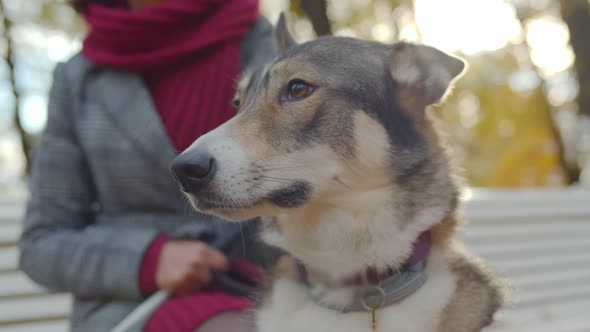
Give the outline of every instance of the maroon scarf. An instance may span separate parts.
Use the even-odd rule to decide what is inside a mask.
[[[234,93],[234,82],[240,70],[239,56],[242,37],[250,30],[258,15],[258,0],[168,0],[163,3],[132,12],[123,7],[113,8],[91,5],[86,16],[91,29],[84,43],[83,54],[97,64],[124,71],[135,71],[142,75],[151,93],[155,106],[172,141],[178,151],[184,150],[197,138],[228,120],[235,112],[230,103]]]

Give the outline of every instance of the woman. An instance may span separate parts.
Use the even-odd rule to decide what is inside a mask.
[[[48,287],[71,292],[75,299],[71,321],[72,331],[109,331],[149,295],[163,288],[174,295],[136,331],[249,331],[252,323],[244,312],[252,305],[248,300],[228,293],[210,284],[213,272],[220,270],[234,270],[253,280],[252,265],[237,258],[243,258],[262,266],[272,261],[246,231],[222,252],[209,246],[210,241],[232,227],[191,211],[167,169],[171,160],[202,134],[218,126],[234,114],[231,104],[234,82],[240,70],[263,64],[272,56],[271,25],[258,15],[258,0],[74,0],[73,5],[87,19],[90,29],[81,54],[56,68],[50,98],[47,127],[34,163],[30,184],[32,193],[27,212],[24,231],[20,243],[22,269],[34,280]]]

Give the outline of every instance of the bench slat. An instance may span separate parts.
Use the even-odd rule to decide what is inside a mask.
[[[5,271],[12,271],[18,269],[18,251],[16,247],[6,247],[4,248],[0,247],[0,272]]]
[[[0,247],[14,246],[18,240],[20,236],[22,228],[20,224],[0,224]]]
[[[22,273],[17,271],[13,272],[4,273],[0,274],[0,301],[4,298],[11,297],[27,296],[39,294],[48,293],[47,290],[39,286]]]
[[[583,220],[567,219],[561,219],[548,223],[543,223],[539,222],[532,224],[527,224],[504,225],[472,223],[467,225],[462,231],[462,236],[471,241],[477,241],[477,243],[484,244],[495,241],[502,240],[503,242],[518,241],[532,241],[536,242],[542,239],[555,239],[556,237],[577,238],[590,234],[590,223],[588,219]]]
[[[493,262],[509,259],[514,259],[519,258],[525,259],[547,255],[568,255],[577,254],[581,252],[590,252],[590,238],[572,242],[567,239],[556,239],[549,241],[526,243],[506,243],[500,242],[495,245],[488,244],[482,245],[475,242],[467,241],[467,247],[472,249],[476,253],[488,259]]]
[[[590,299],[590,285],[586,284],[581,284],[564,287],[550,287],[533,291],[517,291],[515,294],[516,306],[526,308],[538,308],[551,307],[558,303],[560,303],[584,299]]]
[[[590,265],[576,269],[564,270],[549,270],[541,274],[533,274],[526,276],[512,279],[513,285],[518,288],[528,291],[534,291],[543,290],[549,288],[568,288],[577,285],[586,285],[590,279]]]
[[[536,208],[539,203],[545,206],[550,205],[567,207],[574,206],[586,206],[590,195],[590,191],[586,188],[576,187],[567,187],[569,188],[551,189],[547,188],[539,189],[496,189],[474,188],[468,189],[467,195],[465,195],[464,200],[468,200],[467,205],[479,209],[492,209],[509,207],[513,209],[521,209]]]
[[[10,325],[4,326],[0,325],[0,332],[64,332],[68,331],[69,323],[68,325],[68,320],[61,319],[59,320],[45,321],[28,323],[15,325]]]
[[[0,225],[5,224],[20,224],[25,213],[25,204],[20,202],[18,203],[10,204],[4,203],[0,203]]]
[[[71,297],[64,294],[53,294],[32,298],[20,298],[8,299],[0,301],[0,326],[5,325],[14,324],[18,322],[23,322],[41,320],[47,320],[64,319],[69,316],[71,304]]]
[[[498,223],[502,222],[508,224],[517,223],[535,222],[535,220],[552,220],[565,217],[570,217],[577,218],[587,216],[590,214],[590,208],[586,207],[559,208],[549,207],[540,207],[538,209],[532,210],[518,210],[506,209],[502,210],[482,209],[477,209],[471,208],[466,210],[470,220],[476,219],[480,222],[485,223]]]
[[[496,314],[496,319],[498,327],[505,326],[513,327],[509,331],[538,331],[531,327],[530,324],[551,324],[559,322],[583,318],[588,324],[588,317],[587,310],[590,306],[590,298],[577,299],[573,298],[565,302],[545,304],[532,307],[522,306],[509,307],[500,311]],[[524,324],[528,324],[530,328],[524,328],[520,330],[513,328],[518,327],[522,328]]]
[[[64,332],[68,331],[69,324],[67,319],[62,319],[53,321],[45,322],[39,322],[29,323],[14,325],[8,325],[4,326],[0,325],[0,332]]]
[[[510,189],[506,190],[486,189],[479,189],[469,190],[466,196],[470,197],[465,204],[465,211],[470,220],[476,220],[480,223],[506,223],[511,225],[522,222],[535,223],[540,220],[554,220],[564,216],[589,218],[590,214],[590,193],[587,189],[570,187],[562,189],[545,189],[541,190],[533,189]]]
[[[533,274],[546,273],[544,272],[558,269],[563,270],[567,270],[578,269],[585,266],[590,266],[590,255],[585,252],[567,255],[558,255],[535,257],[530,258],[526,260],[510,259],[494,262],[493,267],[500,273],[511,276],[511,278],[516,278]]]
[[[532,320],[528,322],[519,324],[498,324],[495,326],[490,327],[483,330],[485,332],[526,332],[530,331],[539,332],[588,332],[588,320],[587,316],[572,317],[572,315],[568,315],[568,316],[553,322],[539,322],[540,320]]]

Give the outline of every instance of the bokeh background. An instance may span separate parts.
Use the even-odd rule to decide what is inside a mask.
[[[471,222],[458,234],[470,250],[485,258],[514,288],[514,303],[500,312],[491,332],[590,332],[590,148],[590,0],[261,0],[261,11],[274,23],[281,11],[287,11],[291,30],[300,42],[327,34],[357,37],[391,43],[400,40],[423,42],[463,57],[469,62],[470,68],[446,103],[437,109],[457,161],[464,169],[464,176],[473,189],[465,191],[466,215]],[[67,330],[72,296],[37,286],[18,270],[18,242],[27,197],[25,184],[47,117],[47,97],[54,67],[78,52],[87,27],[64,0],[0,0],[0,332],[62,332]]]
[[[463,57],[469,62],[470,68],[446,104],[439,110],[454,149],[455,157],[465,170],[464,174],[471,185],[487,187],[557,187],[590,182],[590,18],[589,0],[290,0],[262,0],[261,11],[272,21],[276,21],[280,11],[289,10],[291,29],[300,41],[311,39],[320,34],[351,36],[391,43],[400,40],[423,42]],[[64,0],[2,0],[0,47],[0,188],[8,189],[22,182],[31,163],[46,119],[48,91],[54,66],[79,51],[86,27]]]

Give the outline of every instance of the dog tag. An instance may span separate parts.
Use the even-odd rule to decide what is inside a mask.
[[[385,303],[385,299],[386,295],[383,289],[376,287],[376,291],[365,295],[362,300],[361,305],[367,310],[371,312],[371,326],[373,332],[377,331],[376,312],[377,309],[383,307]]]

